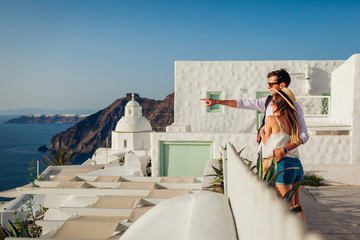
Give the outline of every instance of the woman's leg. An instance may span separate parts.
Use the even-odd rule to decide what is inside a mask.
[[[305,216],[302,206],[300,202],[300,192],[301,188],[298,188],[296,192],[293,197],[289,203],[289,207],[291,207],[293,208],[297,206],[300,206],[302,209],[297,215],[305,222]],[[276,184],[276,191],[278,196],[282,198],[286,193],[292,189],[294,184],[292,185],[288,185]]]
[[[293,186],[291,185],[276,184],[276,191],[277,195],[281,198],[290,190],[291,190]],[[289,205],[292,206],[294,205]]]
[[[299,187],[296,192],[293,198],[294,202],[294,206],[296,207],[299,206],[301,207],[301,211],[296,214],[304,221],[305,224],[306,221],[305,214],[302,206],[300,200],[300,195],[301,187]]]

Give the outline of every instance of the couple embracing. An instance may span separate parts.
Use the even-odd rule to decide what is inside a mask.
[[[247,109],[261,111],[265,113],[262,125],[258,132],[259,153],[261,150],[265,169],[270,167],[272,156],[275,152],[277,162],[277,172],[287,168],[295,167],[298,169],[289,169],[281,173],[276,182],[276,191],[278,195],[282,197],[290,190],[296,182],[303,179],[304,170],[299,159],[299,153],[297,147],[307,142],[309,138],[304,118],[302,109],[296,101],[294,94],[287,88],[291,82],[290,74],[284,69],[280,69],[269,73],[267,77],[268,79],[268,88],[271,92],[270,96],[254,100],[241,100],[243,99],[230,100],[200,99],[205,101],[206,106],[211,106],[217,104],[243,109]],[[301,207],[300,198],[300,189],[299,187],[289,205],[295,207]],[[305,217],[303,208],[298,214],[305,222]]]

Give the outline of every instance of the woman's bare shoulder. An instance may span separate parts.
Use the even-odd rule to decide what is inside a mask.
[[[279,127],[279,125],[278,124],[275,116],[268,116],[266,119],[266,126],[273,129],[273,133],[276,134]]]
[[[267,116],[266,119],[266,123],[275,123],[276,121],[276,120],[275,116],[271,115],[272,116]]]

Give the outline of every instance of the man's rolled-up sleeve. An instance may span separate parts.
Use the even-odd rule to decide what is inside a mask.
[[[248,100],[236,99],[237,104],[237,108],[242,109],[255,110],[264,112],[265,110],[265,104],[267,97],[262,98],[253,100]]]
[[[296,114],[298,118],[300,129],[300,137],[302,140],[303,144],[304,144],[309,140],[309,136],[306,125],[302,108],[300,106],[298,103],[295,103],[294,106],[296,110]]]

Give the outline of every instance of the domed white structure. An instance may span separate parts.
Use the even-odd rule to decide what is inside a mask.
[[[111,135],[111,148],[98,148],[95,152],[91,160],[91,164],[105,164],[105,170],[109,167],[119,166],[117,174],[122,174],[126,176],[134,176],[138,174],[142,175],[146,173],[146,167],[149,159],[150,141],[150,133],[153,132],[150,123],[142,114],[142,108],[138,102],[134,100],[134,93],[132,93],[132,99],[125,105],[125,115],[120,119]],[[106,173],[101,171],[101,174],[114,174],[114,172],[106,170]],[[135,172],[133,167],[140,163],[140,167]]]
[[[134,94],[132,94],[132,100],[127,103],[125,107],[125,116],[120,119],[117,124],[115,130],[115,132],[147,132],[152,131],[152,128],[149,121],[143,116],[142,115],[142,108],[138,102],[134,100]]]
[[[150,147],[150,132],[152,132],[152,128],[149,121],[142,115],[142,108],[138,102],[134,100],[134,94],[132,94],[132,99],[126,104],[125,109],[125,115],[118,122],[115,129],[112,133],[112,149],[117,150],[125,150],[129,151],[142,150],[148,150]]]

